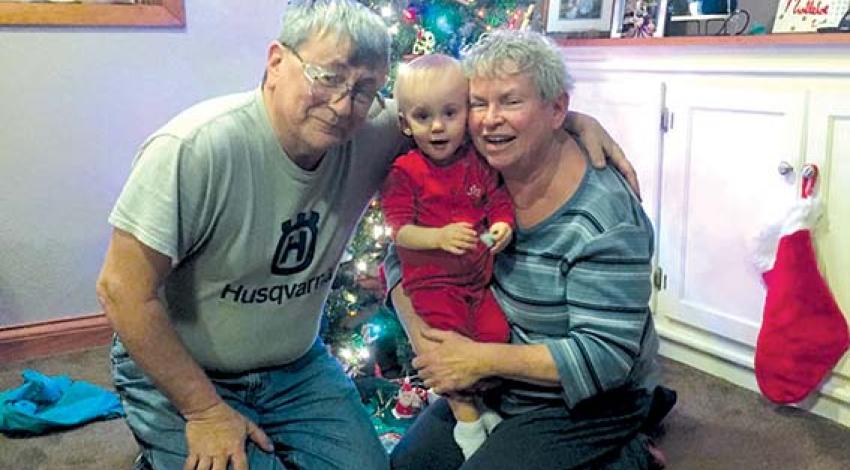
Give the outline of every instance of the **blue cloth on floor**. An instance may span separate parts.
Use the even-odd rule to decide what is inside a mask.
[[[0,393],[0,432],[9,433],[40,434],[49,431],[78,425],[97,419],[109,419],[125,416],[117,394],[85,381],[75,381],[64,375],[51,377],[30,369],[26,369],[21,373],[25,383],[19,387]]]

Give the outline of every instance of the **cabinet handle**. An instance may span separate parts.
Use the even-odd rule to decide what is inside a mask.
[[[794,168],[791,164],[786,161],[781,161],[778,167],[778,171],[780,175],[784,176],[789,174],[793,174],[794,170]]]
[[[805,179],[809,179],[813,177],[814,177],[817,172],[815,166],[811,164],[808,164],[803,167],[802,173],[802,177]]]

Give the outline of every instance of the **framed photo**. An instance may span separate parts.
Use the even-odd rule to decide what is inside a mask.
[[[606,32],[610,30],[611,26],[613,1],[609,0],[545,0],[546,9],[546,32],[575,33]]]
[[[776,13],[772,33],[792,33],[817,32],[818,28],[827,27],[836,27],[841,21],[843,16],[850,11],[850,0],[820,0],[813,5],[814,2],[805,2],[801,0],[780,0]]]
[[[616,0],[614,9],[611,33],[611,38],[630,38],[663,37],[666,18],[668,0]]]

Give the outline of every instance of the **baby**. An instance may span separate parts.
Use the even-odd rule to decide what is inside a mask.
[[[386,219],[392,228],[402,266],[402,285],[416,312],[430,327],[458,332],[479,341],[506,342],[509,338],[509,328],[502,312],[489,289],[494,255],[505,248],[511,239],[514,220],[510,198],[499,182],[499,175],[479,156],[466,137],[468,105],[468,82],[458,61],[446,55],[430,54],[400,66],[395,87],[401,127],[405,135],[412,136],[418,147],[396,159],[382,191],[382,205]],[[479,448],[500,418],[491,410],[483,421],[479,408],[471,401],[449,396],[448,401],[457,422],[453,437],[467,459]]]

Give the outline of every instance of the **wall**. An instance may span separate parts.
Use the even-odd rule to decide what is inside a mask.
[[[129,28],[36,28],[0,27],[0,327],[99,312],[93,289],[111,231],[106,218],[129,172],[132,156],[145,137],[182,109],[205,98],[258,86],[262,75],[267,43],[277,35],[283,0],[226,1],[222,0],[186,0],[187,28],[183,29]]]

